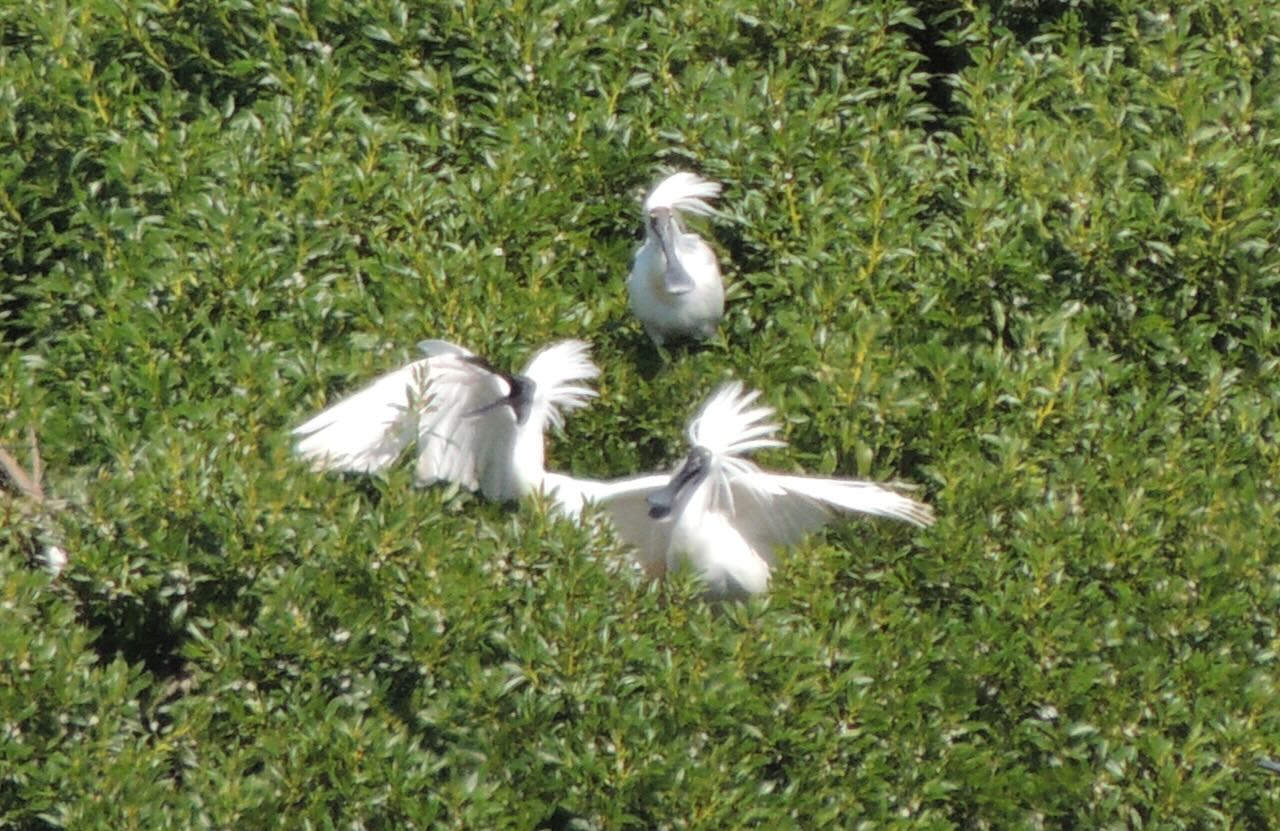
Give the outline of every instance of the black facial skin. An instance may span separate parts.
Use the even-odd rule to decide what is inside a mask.
[[[650,214],[650,227],[658,240],[666,261],[665,281],[668,289],[674,293],[685,293],[692,290],[696,284],[675,254],[674,243],[675,236],[683,231],[673,210],[665,208],[656,208]]]
[[[663,519],[670,515],[681,493],[688,488],[696,486],[706,475],[709,469],[712,455],[705,447],[693,447],[681,468],[676,472],[664,487],[648,495],[646,499],[649,506],[648,513],[650,518],[658,520]]]
[[[510,390],[509,394],[489,404],[466,413],[467,417],[479,416],[503,405],[509,406],[512,410],[518,425],[522,426],[528,420],[536,390],[536,383],[526,376],[506,373],[498,369],[481,356],[470,355],[464,358],[467,362],[480,367],[500,377],[507,382]]]

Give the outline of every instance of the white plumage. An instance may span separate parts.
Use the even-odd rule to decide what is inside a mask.
[[[759,393],[746,391],[738,381],[723,385],[704,406],[687,431],[693,447],[682,466],[669,477],[640,477],[609,484],[598,500],[614,520],[621,536],[637,548],[637,558],[647,575],[658,579],[686,559],[707,584],[708,597],[724,598],[766,591],[776,548],[793,544],[831,519],[835,510],[899,519],[921,527],[933,524],[932,508],[878,484],[858,480],[785,475],[766,472],[739,455],[758,448],[781,446],[769,407],[755,405]]]
[[[646,238],[636,253],[627,285],[631,308],[655,343],[660,345],[672,338],[706,339],[713,334],[724,312],[724,293],[719,266],[714,252],[700,236],[685,229],[680,218],[681,212],[712,216],[716,211],[706,202],[720,194],[721,186],[690,172],[678,172],[661,181],[645,199]]]
[[[444,341],[432,340],[418,345],[427,356],[381,377],[294,429],[297,453],[321,470],[379,472],[395,462],[413,442],[417,442],[416,479],[425,486],[439,481],[455,482],[498,502],[523,498],[541,485],[544,472],[543,434],[547,425],[561,427],[563,412],[583,406],[596,392],[581,383],[599,375],[585,343],[574,340],[557,343],[538,352],[520,375],[507,375],[465,349]]]
[[[645,200],[644,207],[645,212],[650,214],[657,209],[664,208],[707,216],[715,216],[715,211],[706,200],[716,198],[722,190],[720,183],[707,180],[694,173],[686,172],[678,172],[663,179],[650,193]]]

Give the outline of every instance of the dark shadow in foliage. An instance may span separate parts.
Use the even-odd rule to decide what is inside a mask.
[[[624,348],[641,378],[648,382],[653,381],[664,369],[663,357],[659,349],[643,331],[634,331],[626,338],[627,342]]]
[[[968,47],[958,42],[958,35],[972,22],[972,18],[954,4],[940,0],[926,0],[918,5],[918,16],[925,24],[923,29],[906,28],[904,32],[914,48],[924,59],[921,69],[929,75],[923,95],[937,115],[925,125],[932,132],[950,129],[952,119],[963,114],[963,108],[955,102],[951,79],[972,64]],[[1044,32],[1068,14],[1074,14],[1088,43],[1101,46],[1107,33],[1125,12],[1111,3],[1068,2],[1064,0],[1043,0],[1039,2],[996,1],[983,4],[991,12],[991,27],[1009,31],[1023,45]]]
[[[341,475],[343,480],[358,496],[361,500],[369,505],[371,510],[381,504],[386,495],[386,491],[381,480],[368,474],[353,472],[343,472]],[[396,464],[412,464],[410,454],[405,452]]]
[[[668,366],[679,361],[685,356],[709,348],[707,342],[685,339],[668,340],[663,346],[659,347],[642,331],[636,331],[625,337],[624,343],[620,344],[620,349],[628,354],[638,373],[647,382],[651,382],[667,370]]]
[[[164,678],[176,675],[184,663],[180,650],[186,638],[182,628],[173,625],[170,604],[155,591],[142,598],[117,598],[107,601],[95,593],[85,592],[86,584],[80,584],[80,603],[85,610],[84,624],[98,633],[92,647],[104,665],[119,657],[131,664],[141,664],[153,675]]]
[[[927,130],[934,131],[949,129],[951,119],[961,114],[964,110],[955,103],[951,78],[972,64],[965,46],[947,44],[948,29],[956,24],[956,17],[963,13],[950,4],[926,3],[921,6],[919,13],[926,26],[922,29],[907,28],[904,32],[914,48],[924,59],[920,69],[929,76],[923,90],[925,99],[930,105],[935,117],[924,123]]]
[[[416,663],[405,657],[386,652],[381,652],[374,657],[374,664],[378,669],[383,691],[381,697],[382,704],[402,723],[426,740],[424,746],[432,750],[443,751],[453,739],[447,732],[433,724],[425,723],[415,715],[413,703],[415,694],[423,683],[423,672]]]
[[[557,805],[552,811],[550,815],[537,826],[537,831],[577,831],[577,829],[594,828],[595,826],[582,816],[574,813],[562,805]]]
[[[907,441],[899,452],[899,459],[896,465],[899,477],[908,482],[919,483],[928,482],[928,476],[925,470],[926,466],[935,463],[935,459],[920,449],[923,445],[913,441]],[[931,504],[936,503],[935,495],[926,490],[922,490],[911,494],[916,498]]]
[[[751,240],[742,232],[747,226],[735,222],[718,227],[715,232],[715,240],[724,251],[722,262],[732,264],[736,273],[746,275],[771,272],[775,265],[775,260],[768,247]]]
[[[1101,45],[1106,34],[1117,20],[1126,18],[1129,12],[1112,2],[1094,2],[1075,0],[991,0],[982,4],[990,14],[992,27],[1007,31],[1023,44],[1048,31],[1070,14],[1080,24],[1091,45]],[[925,37],[934,43],[940,42],[943,29],[958,31],[972,21],[956,9],[955,4],[940,0],[925,0],[918,5],[918,15],[926,24]]]
[[[245,603],[257,575],[215,564],[226,563],[225,551],[231,542],[217,529],[192,517],[175,515],[168,518],[172,526],[185,526],[189,556],[186,562],[208,579],[194,580],[177,592],[170,583],[162,583],[137,596],[116,596],[104,594],[100,582],[80,580],[73,582],[85,625],[98,632],[92,647],[104,664],[119,656],[131,664],[140,664],[159,680],[171,679],[183,673],[186,665],[183,649],[189,639],[186,622],[195,617],[251,619],[256,618],[258,601]],[[179,603],[186,604],[185,612],[175,613]]]

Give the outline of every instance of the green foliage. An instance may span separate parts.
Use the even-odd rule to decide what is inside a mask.
[[[1243,2],[772,3],[282,3],[96,1],[0,4],[0,334],[0,446],[19,447],[36,426],[57,510],[0,505],[0,825],[19,827],[701,828],[1266,828],[1280,823],[1280,788],[1253,760],[1280,747],[1276,331],[1280,11]],[[552,519],[535,503],[504,509],[451,489],[414,490],[408,470],[377,479],[314,476],[289,456],[288,429],[338,393],[404,360],[421,337],[447,337],[517,366],[539,345],[573,335],[593,342],[602,396],[548,446],[555,467],[603,477],[663,467],[678,456],[684,422],[704,394],[729,375],[760,387],[785,420],[789,448],[762,455],[774,467],[919,482],[941,518],[927,533],[864,521],[837,526],[784,557],[768,598],[709,608],[687,575],[658,588],[640,583],[613,535]],[[660,360],[627,312],[623,280],[639,233],[639,197],[665,171],[689,167],[725,183],[723,218],[699,225],[723,255],[731,302],[721,335]],[[31,564],[52,538],[72,556],[57,579]]]

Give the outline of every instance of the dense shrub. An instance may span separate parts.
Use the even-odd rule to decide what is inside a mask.
[[[1280,788],[1254,761],[1279,749],[1276,347],[1280,11],[1245,2],[839,3],[281,3],[97,1],[0,5],[0,371],[0,445],[20,448],[36,427],[56,507],[0,501],[0,824],[17,827],[912,828],[1270,827],[1280,821]],[[448,337],[515,366],[541,343],[585,336],[603,369],[601,398],[548,447],[555,466],[601,476],[662,468],[679,456],[684,422],[703,395],[730,374],[760,388],[783,416],[790,447],[764,455],[774,467],[919,482],[941,521],[926,533],[868,522],[841,524],[788,554],[766,599],[710,608],[687,576],[659,588],[640,583],[615,537],[549,517],[539,504],[496,507],[451,489],[416,490],[406,469],[375,479],[315,476],[289,457],[288,429],[339,392],[405,359],[421,337]],[[723,255],[731,303],[722,333],[708,345],[657,356],[627,310],[622,284],[640,228],[639,197],[665,171],[685,166],[724,182],[723,219],[699,224]],[[56,579],[38,568],[38,552],[57,540],[72,558]]]

